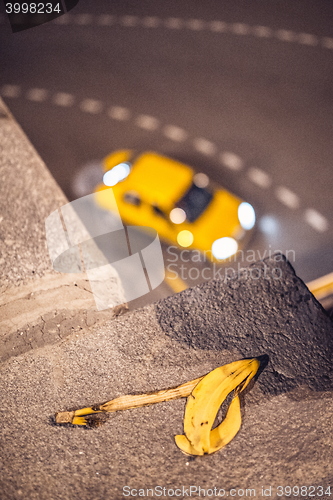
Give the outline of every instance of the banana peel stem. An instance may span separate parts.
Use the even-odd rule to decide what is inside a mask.
[[[83,420],[78,420],[78,417],[83,417],[97,413],[108,412],[113,412],[141,407],[161,402],[187,397],[189,396],[197,384],[201,381],[203,377],[198,378],[175,387],[154,392],[137,395],[129,395],[121,396],[112,400],[99,405],[84,408],[69,412],[58,412],[55,417],[55,422],[58,424],[70,423],[74,425],[85,425],[89,424]]]

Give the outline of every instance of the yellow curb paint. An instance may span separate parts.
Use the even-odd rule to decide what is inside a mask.
[[[319,300],[332,293],[333,293],[333,273],[331,273],[327,275],[314,280],[308,283],[307,282],[307,286],[313,295]]]

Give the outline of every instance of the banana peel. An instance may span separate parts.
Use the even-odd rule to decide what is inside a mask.
[[[110,401],[73,411],[58,412],[55,416],[55,423],[60,424],[69,423],[75,425],[94,427],[102,424],[105,419],[105,413],[135,408],[170,400],[187,397],[184,418],[184,435],[175,435],[175,442],[179,449],[187,455],[201,455],[214,453],[228,444],[238,432],[241,426],[241,415],[239,395],[247,386],[256,374],[260,366],[260,362],[258,358],[240,360],[224,365],[213,370],[206,375],[187,382],[176,387],[145,394],[121,396]],[[224,419],[218,426],[212,429],[219,409],[227,397],[234,390],[234,394]]]
[[[257,358],[237,361],[217,368],[206,375],[198,383],[188,398],[185,410],[184,421],[184,435],[175,436],[176,445],[186,454],[195,455],[210,454],[219,450],[231,441],[238,432],[241,426],[241,418],[239,393],[244,390],[259,369],[260,363]],[[230,404],[225,418],[217,427],[211,430],[221,405],[232,391],[235,391],[234,397]]]
[[[229,443],[236,435],[240,429],[241,423],[240,401],[237,395],[231,402],[224,420],[220,425],[210,432],[210,439],[209,448],[206,453],[209,454],[216,452]],[[199,440],[199,449],[194,447],[185,435],[175,435],[175,443],[181,451],[188,455],[204,455],[205,453]]]

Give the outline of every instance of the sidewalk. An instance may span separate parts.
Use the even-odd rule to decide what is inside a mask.
[[[0,361],[40,346],[58,341],[73,331],[79,331],[85,326],[91,325],[103,318],[113,316],[112,311],[97,311],[87,276],[82,273],[74,274],[56,273],[52,267],[46,242],[45,227],[45,220],[52,212],[68,202],[64,195],[14,119],[0,98],[0,267],[1,271],[0,292]],[[115,275],[114,282],[114,295],[121,298],[120,284]]]
[[[307,497],[330,499],[324,493],[332,482],[333,380],[332,376],[333,324],[323,309],[281,255],[252,265],[234,279],[211,281],[143,308],[116,316],[113,310],[96,312],[91,294],[83,282],[74,281],[73,276],[53,273],[47,254],[43,224],[48,215],[66,201],[30,145],[10,117],[0,119],[0,141],[5,134],[6,148],[1,156],[3,219],[0,226],[7,242],[2,247],[1,344],[0,386],[1,398],[1,461],[0,500],[116,500],[128,497],[154,498],[196,498],[221,496],[223,490],[235,498],[244,497],[246,488],[263,498],[263,487],[270,498],[280,498],[286,486],[306,487]],[[183,432],[184,399],[111,414],[103,426],[92,429],[54,424],[54,413],[104,402],[118,396],[167,388],[200,376],[216,367],[244,357],[264,355],[269,355],[269,363],[251,390],[242,395],[242,427],[235,439],[220,451],[212,455],[194,458],[184,455],[174,444],[174,435]]]

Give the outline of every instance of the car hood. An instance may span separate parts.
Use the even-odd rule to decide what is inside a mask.
[[[205,211],[195,222],[192,228],[194,239],[193,247],[196,247],[196,233],[200,234],[202,243],[204,240],[204,248],[209,249],[215,240],[226,236],[235,237],[241,229],[240,223],[238,217],[238,208],[242,200],[233,195],[229,191],[218,189],[220,190],[215,191],[213,199]]]

